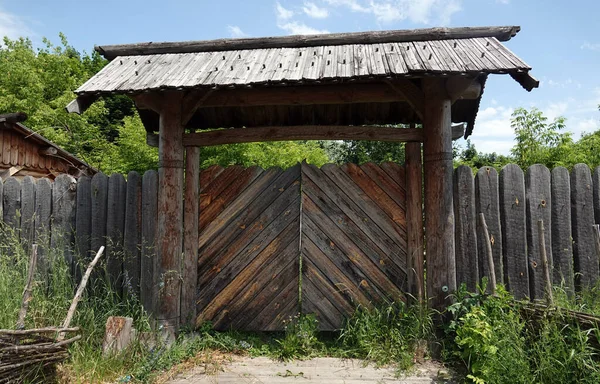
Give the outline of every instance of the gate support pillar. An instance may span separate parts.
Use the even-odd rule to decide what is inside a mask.
[[[180,321],[181,269],[183,222],[183,181],[184,151],[182,143],[183,129],[181,122],[181,99],[180,94],[162,94],[159,125],[159,171],[157,247],[158,265],[158,296],[156,313],[159,330],[166,341],[172,341],[179,327]]]
[[[424,78],[423,83],[423,89],[425,98],[423,127],[424,131],[424,153],[425,221],[427,280],[427,292],[430,304],[434,309],[443,310],[448,303],[446,297],[456,289],[455,250],[452,174],[453,176],[451,113],[451,100],[446,90],[444,79],[436,78]]]
[[[423,218],[422,195],[423,178],[422,171],[421,142],[407,142],[405,146],[405,151],[406,199],[407,197],[406,206],[407,230],[408,237],[407,242],[408,264],[407,268],[408,290],[418,304],[422,304],[424,299],[424,252],[423,243],[424,237]]]
[[[196,299],[198,260],[199,218],[199,173],[200,151],[198,147],[186,147],[185,183],[184,204],[184,247],[182,276],[183,280],[181,294],[181,325],[186,325],[194,328],[196,314]]]

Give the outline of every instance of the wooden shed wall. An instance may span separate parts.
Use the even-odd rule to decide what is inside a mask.
[[[7,129],[0,129],[0,168],[5,169],[15,166],[22,166],[21,174],[30,174],[34,176],[43,176],[52,173],[68,173],[69,167],[68,161],[55,156],[40,155],[39,150],[47,146],[42,146],[34,141],[26,138],[20,133]]]

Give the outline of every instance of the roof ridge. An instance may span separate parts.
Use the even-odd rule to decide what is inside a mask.
[[[187,53],[221,51],[258,49],[273,48],[293,48],[332,45],[363,44],[454,39],[461,39],[479,37],[494,37],[501,41],[508,41],[520,31],[520,26],[498,26],[491,27],[430,28],[424,29],[378,31],[327,34],[315,35],[300,35],[276,37],[225,39],[176,42],[151,42],[131,44],[96,46],[95,50],[110,60],[120,56],[142,55],[176,53]]]

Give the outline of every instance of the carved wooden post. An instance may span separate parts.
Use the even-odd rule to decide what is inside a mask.
[[[408,236],[407,242],[408,254],[408,286],[410,294],[414,296],[417,302],[421,304],[424,298],[424,265],[423,242],[424,236],[423,221],[422,198],[422,172],[421,143],[417,142],[407,142],[405,146],[405,154],[407,201],[406,204],[407,228]]]
[[[157,250],[158,260],[158,298],[156,314],[159,328],[167,340],[172,340],[180,324],[181,268],[183,229],[183,182],[184,152],[182,143],[183,129],[181,122],[181,96],[177,94],[166,94],[161,105],[159,132],[159,170]]]
[[[181,324],[186,325],[193,326],[195,321],[196,313],[196,295],[198,256],[199,194],[199,154],[200,152],[198,147],[186,147],[185,189],[184,208],[184,246],[183,269],[183,284],[181,294]]]
[[[451,100],[447,93],[443,79],[427,78],[422,80],[425,100],[424,107],[424,136],[425,216],[427,282],[427,291],[431,306],[436,309],[442,310],[447,303],[445,299],[449,293],[456,289],[453,198],[453,189],[452,178],[453,174],[451,124]]]

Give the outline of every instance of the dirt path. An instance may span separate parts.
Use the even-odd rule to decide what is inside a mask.
[[[366,366],[362,360],[329,358],[317,358],[305,361],[296,361],[285,363],[276,361],[266,358],[235,357],[230,361],[216,367],[197,366],[167,382],[169,384],[184,384],[241,383],[281,384],[288,383],[319,383],[328,384],[355,383],[418,384],[441,383],[453,383],[449,379],[447,371],[437,364],[430,362],[418,366],[411,376],[397,378],[394,368],[376,368],[371,365]]]

